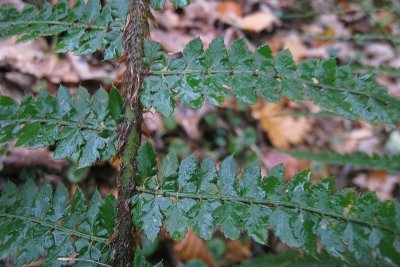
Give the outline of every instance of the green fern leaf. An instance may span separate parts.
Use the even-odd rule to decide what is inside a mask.
[[[47,91],[41,91],[37,99],[27,95],[20,104],[6,96],[0,96],[0,143],[4,143],[13,139],[18,138],[16,145],[33,149],[52,145],[56,146],[53,158],[64,159],[76,155],[79,167],[87,167],[98,161],[103,161],[108,159],[116,153],[116,123],[114,118],[120,118],[122,109],[119,92],[115,90],[109,96],[101,87],[91,99],[87,90],[81,87],[73,98],[68,90],[61,85],[54,99]]]
[[[58,53],[73,52],[78,55],[82,55],[89,54],[104,48],[104,59],[111,59],[119,57],[123,52],[122,35],[122,31],[125,24],[127,13],[128,0],[113,0],[102,7],[99,0],[90,0],[88,1],[78,0],[73,7],[70,7],[67,0],[60,0],[53,6],[47,1],[40,11],[34,6],[26,4],[21,13],[12,7],[4,6],[0,7],[0,38],[8,38],[12,36],[20,35],[18,41],[23,42],[45,36],[60,35],[60,40],[55,49]]]
[[[261,46],[252,54],[248,50],[244,39],[240,39],[233,43],[231,50],[227,50],[222,38],[218,37],[211,42],[208,49],[204,50],[202,43],[199,38],[192,40],[184,49],[182,57],[174,58],[162,53],[161,45],[150,41],[146,42],[145,49],[146,61],[149,76],[145,80],[142,87],[141,100],[145,107],[149,108],[154,107],[164,116],[169,116],[174,108],[173,98],[177,97],[184,105],[190,108],[199,108],[204,100],[214,105],[221,105],[225,98],[232,95],[246,103],[253,104],[257,101],[257,95],[261,95],[268,101],[278,102],[281,96],[300,102],[307,100],[311,101],[328,111],[333,112],[347,119],[362,119],[372,123],[383,123],[391,125],[400,122],[400,99],[387,94],[387,89],[377,85],[370,75],[354,76],[349,66],[337,67],[335,59],[311,60],[295,65],[292,56],[288,50],[280,51],[274,59],[269,46]]]
[[[25,265],[44,257],[43,266],[60,266],[63,262],[56,260],[61,257],[74,257],[84,260],[106,263],[110,261],[110,251],[107,243],[113,232],[116,207],[116,199],[111,195],[102,200],[97,190],[88,205],[81,190],[76,191],[72,200],[69,200],[69,191],[60,183],[54,193],[50,183],[45,183],[37,190],[33,180],[28,180],[21,190],[17,190],[16,186],[9,181],[2,190],[0,201],[0,229],[2,233],[0,237],[0,259],[15,256],[14,265]]]
[[[400,234],[400,203],[393,201],[380,202],[374,193],[365,193],[358,196],[353,189],[344,189],[334,193],[332,178],[324,179],[312,186],[311,171],[305,170],[299,173],[286,184],[283,179],[284,175],[283,166],[279,165],[271,170],[267,177],[262,177],[258,165],[252,165],[238,174],[234,157],[229,157],[222,162],[218,171],[210,167],[210,178],[206,186],[216,191],[202,191],[202,176],[195,158],[191,155],[183,160],[179,167],[179,173],[176,172],[177,167],[172,167],[173,171],[168,177],[168,183],[158,180],[158,185],[150,187],[145,183],[139,184],[137,189],[140,193],[132,198],[133,209],[132,213],[134,222],[150,240],[154,240],[160,231],[163,221],[171,236],[176,239],[182,239],[189,228],[205,239],[210,239],[215,229],[219,229],[227,238],[236,239],[243,233],[247,233],[255,241],[263,244],[267,242],[267,230],[271,228],[283,243],[295,248],[301,248],[310,255],[317,257],[317,238],[330,255],[351,263],[365,265],[375,262],[378,264],[400,266],[400,251],[398,245]],[[162,164],[175,161],[169,156]],[[208,162],[206,166],[215,166],[214,162]],[[165,169],[160,176],[165,177]],[[191,184],[186,187],[181,184]],[[213,161],[210,157],[206,161]],[[205,167],[199,167],[204,171]]]
[[[305,159],[305,160],[321,162],[329,164],[346,165],[351,165],[369,168],[374,169],[385,170],[389,172],[397,174],[400,173],[400,156],[381,156],[376,154],[370,155],[361,152],[357,152],[349,154],[342,154],[331,152],[319,152],[297,151],[291,151],[279,150],[290,155],[297,158]]]

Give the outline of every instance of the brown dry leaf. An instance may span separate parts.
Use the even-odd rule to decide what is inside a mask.
[[[311,125],[308,119],[303,117],[294,118],[294,117],[287,115],[282,115],[287,112],[283,109],[281,105],[273,103],[268,103],[263,106],[259,105],[253,106],[252,110],[252,114],[253,118],[259,120],[261,127],[267,134],[270,140],[275,147],[282,149],[288,149],[291,144],[298,144],[302,142],[310,130]]]
[[[16,43],[16,38],[11,38],[11,39],[0,42],[0,61],[4,64],[9,64],[13,68],[25,74],[29,74],[39,79],[48,79],[54,83],[66,82],[71,83],[76,83],[80,81],[80,78],[77,71],[76,72],[71,63],[68,59],[60,58],[51,51],[46,43],[43,39],[39,39],[24,43]]]
[[[243,10],[240,5],[234,2],[230,1],[226,1],[219,4],[217,8],[217,17],[223,22],[241,29],[244,30],[254,32],[260,32],[267,29],[271,29],[275,25],[279,25],[280,23],[279,19],[268,9],[262,10],[264,11],[259,11],[243,16]]]
[[[62,58],[57,61],[57,62],[52,72],[49,77],[49,80],[53,83],[57,84],[63,82],[73,83],[77,83],[80,82],[80,78],[78,74],[73,67],[71,63],[68,59]]]
[[[296,63],[298,62],[305,57],[307,50],[306,46],[303,43],[298,36],[299,35],[294,34],[290,34],[290,35],[285,38],[284,37],[283,43],[284,41],[284,49],[289,49],[293,56],[294,60]]]
[[[213,259],[209,253],[207,248],[205,242],[193,232],[189,230],[184,239],[180,242],[176,242],[173,246],[174,251],[181,261],[185,262],[189,261],[193,259],[200,259],[205,262],[208,266],[212,267],[216,267],[217,263]]]
[[[225,16],[229,17],[230,16],[242,17],[244,12],[242,8],[237,2],[233,1],[225,1],[220,3],[219,2],[217,9],[219,13],[220,17]]]
[[[244,30],[255,32],[260,32],[263,30],[269,29],[271,28],[279,22],[278,20],[272,12],[268,11],[264,11],[260,12],[256,12],[245,16],[237,21],[236,23],[238,27]]]
[[[32,75],[37,78],[41,78],[48,77],[51,73],[57,63],[57,57],[50,52],[48,47],[44,40],[40,39],[24,43],[16,43],[16,38],[11,38],[11,39],[0,42],[0,61],[7,63],[16,69],[24,73]]]
[[[351,181],[355,184],[361,188],[366,189],[369,191],[377,192],[376,193],[379,199],[383,200],[392,199],[393,197],[393,191],[395,190],[396,186],[400,185],[400,176],[387,173],[386,171],[373,171],[367,174],[363,173],[358,175]]]
[[[247,241],[248,242],[244,242],[239,240],[226,240],[225,245],[226,245],[226,249],[224,257],[229,261],[232,262],[239,262],[244,260],[248,258],[252,255],[251,250],[251,243]]]

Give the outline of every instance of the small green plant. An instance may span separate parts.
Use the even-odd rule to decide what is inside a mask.
[[[236,40],[229,51],[220,37],[212,41],[206,51],[198,38],[188,44],[179,58],[171,57],[162,51],[162,45],[148,40],[148,8],[162,9],[166,0],[112,0],[102,6],[99,0],[78,1],[71,7],[66,0],[60,0],[53,6],[47,3],[39,10],[27,3],[21,13],[11,7],[0,7],[0,38],[18,35],[21,42],[44,36],[59,35],[59,40],[55,52],[72,52],[82,56],[102,49],[105,61],[124,55],[126,66],[124,85],[126,93],[123,98],[115,87],[108,93],[100,88],[91,98],[85,88],[80,88],[73,98],[65,87],[61,86],[55,98],[43,90],[37,98],[26,96],[20,104],[6,96],[0,96],[0,143],[17,139],[16,145],[32,148],[55,146],[54,157],[58,159],[74,157],[80,167],[87,167],[118,154],[122,160],[118,179],[118,199],[108,196],[102,199],[96,191],[88,204],[79,188],[70,201],[67,189],[61,183],[54,192],[50,184],[44,183],[39,189],[30,179],[19,191],[11,181],[3,188],[0,200],[0,259],[15,256],[14,264],[26,264],[44,257],[43,266],[61,265],[66,261],[75,260],[77,265],[148,266],[134,238],[142,233],[150,240],[156,239],[163,224],[172,238],[181,240],[189,228],[204,239],[210,239],[217,228],[227,238],[236,239],[244,232],[256,242],[266,245],[269,228],[288,246],[301,249],[316,259],[322,250],[341,261],[355,265],[400,266],[400,204],[394,201],[380,202],[374,193],[356,194],[352,188],[334,192],[332,178],[324,179],[312,186],[310,170],[301,171],[287,183],[284,182],[284,169],[281,164],[270,170],[266,177],[262,177],[258,165],[254,163],[240,172],[233,156],[228,157],[218,166],[210,156],[198,162],[193,154],[180,162],[174,153],[167,154],[158,164],[156,150],[150,142],[141,143],[142,108],[154,108],[164,116],[171,116],[177,99],[188,108],[200,108],[204,100],[213,105],[220,105],[225,99],[234,97],[248,104],[255,103],[259,95],[268,101],[276,102],[283,96],[297,102],[311,101],[325,110],[350,120],[361,119],[374,124],[397,125],[400,120],[400,100],[387,94],[386,89],[376,84],[371,75],[354,76],[349,67],[337,67],[335,59],[311,60],[295,65],[290,51],[284,49],[273,58],[269,46],[261,46],[253,53],[249,53],[244,39]],[[376,165],[394,172],[399,172],[398,159],[357,154],[356,157],[326,154],[322,157],[297,153],[299,157],[318,158],[323,161],[338,163],[353,160],[354,164],[364,166]],[[176,7],[189,6],[190,0],[170,0]]]

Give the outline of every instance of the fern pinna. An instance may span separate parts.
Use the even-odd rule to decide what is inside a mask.
[[[356,194],[353,189],[333,190],[333,178],[314,181],[309,170],[302,170],[288,182],[284,182],[284,168],[280,164],[263,177],[256,162],[241,171],[231,155],[217,166],[212,157],[203,158],[199,165],[194,154],[180,161],[173,153],[167,154],[158,165],[156,150],[150,142],[141,143],[140,129],[142,108],[154,108],[166,118],[172,114],[177,99],[188,108],[200,108],[204,100],[213,105],[220,105],[229,97],[248,104],[254,104],[259,96],[274,103],[283,97],[299,102],[310,101],[328,111],[348,119],[361,119],[374,124],[397,125],[400,119],[400,100],[388,94],[386,89],[376,84],[371,75],[353,76],[350,66],[336,67],[336,59],[312,60],[295,65],[289,50],[281,51],[274,58],[269,46],[262,46],[250,54],[245,39],[238,39],[228,50],[221,36],[212,41],[206,50],[198,37],[188,44],[180,57],[172,57],[163,52],[161,44],[144,39],[148,33],[147,18],[150,6],[156,10],[164,8],[165,0],[110,0],[103,6],[99,0],[77,1],[71,7],[66,0],[60,0],[54,5],[46,3],[39,9],[27,4],[22,11],[6,6],[0,7],[0,39],[18,35],[21,42],[44,36],[59,36],[54,52],[72,52],[80,56],[100,50],[106,59],[114,59],[125,53],[127,69],[125,76],[125,100],[114,87],[108,93],[101,88],[92,96],[82,87],[73,95],[62,85],[54,98],[46,91],[40,92],[37,97],[27,96],[19,103],[7,96],[0,96],[0,143],[16,140],[16,145],[31,148],[53,146],[55,159],[74,158],[80,167],[87,167],[116,155],[118,150],[121,157],[118,202],[111,195],[102,199],[96,190],[88,203],[80,189],[76,189],[71,200],[69,191],[60,183],[54,190],[48,182],[37,188],[31,179],[18,189],[12,182],[7,183],[2,190],[0,201],[0,259],[14,257],[14,264],[27,264],[39,260],[43,266],[63,265],[65,261],[79,265],[150,266],[134,243],[132,231],[141,232],[150,240],[156,239],[163,224],[172,238],[181,240],[189,228],[204,239],[210,239],[217,230],[230,239],[237,239],[245,233],[258,243],[267,244],[269,229],[289,247],[302,249],[314,258],[327,253],[343,262],[359,265],[400,266],[400,207],[397,201],[379,201],[374,193]],[[345,163],[369,167],[373,166],[395,172],[399,170],[394,158],[373,156],[324,154],[323,156],[294,152],[296,156],[339,164]],[[179,9],[190,4],[190,0],[170,0]]]
[[[36,100],[31,96],[27,96],[22,100],[20,105],[10,97],[0,95],[0,124],[1,128],[0,139],[2,143],[18,138],[16,145],[31,148],[39,148],[56,144],[54,159],[63,159],[75,156],[79,168],[90,166],[100,160],[107,160],[116,153],[116,123],[121,120],[122,98],[118,90],[114,88],[108,93],[101,87],[92,98],[84,87],[79,88],[73,99],[68,89],[61,85],[54,99],[47,91],[41,91]]]
[[[109,262],[111,256],[107,241],[113,234],[114,228],[116,199],[111,195],[103,199],[96,190],[88,204],[80,188],[78,188],[70,201],[70,194],[64,185],[60,184],[53,194],[52,186],[48,183],[44,183],[38,190],[33,180],[28,180],[19,191],[14,184],[10,182],[5,185],[0,201],[0,228],[2,233],[0,240],[0,259],[15,255],[15,265],[25,265],[44,257],[43,266],[61,265],[60,257],[69,257],[78,252],[83,264],[76,264],[81,266],[94,265],[89,262]]]

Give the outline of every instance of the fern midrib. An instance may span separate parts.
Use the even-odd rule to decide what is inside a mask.
[[[31,217],[30,216],[18,215],[7,213],[0,213],[0,217],[5,217],[20,220],[32,222],[47,227],[51,229],[55,229],[60,231],[68,233],[72,235],[92,241],[101,242],[101,243],[105,243],[109,240],[108,239],[94,236],[87,234],[68,228],[47,222],[48,221],[43,221],[37,218]]]
[[[171,71],[167,70],[155,71],[151,70],[147,72],[150,75],[160,76],[177,75],[185,75],[198,74],[211,75],[216,74],[239,75],[258,75],[266,72],[260,71],[253,71],[239,70],[241,71],[233,70],[175,70]],[[364,97],[373,98],[386,103],[386,99],[382,99],[380,95],[374,94],[373,95],[360,91],[356,91],[339,87],[332,86],[324,84],[314,83],[310,81],[298,78],[290,77],[280,75],[274,78],[281,78],[290,80],[298,82],[306,83],[308,85],[317,87],[323,89],[328,89],[334,91],[339,91],[359,95]],[[400,103],[400,99],[393,97],[392,98]]]
[[[77,27],[82,28],[86,30],[92,29],[95,30],[99,30],[108,31],[112,28],[123,29],[119,26],[115,26],[111,25],[107,26],[103,26],[90,24],[86,24],[74,22],[53,21],[33,20],[29,20],[31,21],[22,21],[8,22],[4,22],[0,23],[0,25],[5,25],[10,24],[13,26],[25,24],[28,25],[36,24],[51,25],[60,25],[68,27]]]
[[[141,187],[137,187],[137,191],[157,196],[167,197],[184,198],[192,199],[201,201],[208,200],[222,201],[233,202],[239,202],[247,204],[254,204],[263,205],[271,207],[283,206],[282,207],[298,209],[310,212],[311,213],[316,214],[322,217],[330,217],[342,221],[346,222],[350,222],[364,226],[372,228],[378,228],[388,232],[396,236],[400,236],[400,233],[393,229],[377,223],[371,223],[361,220],[353,218],[349,218],[344,215],[335,213],[326,212],[315,208],[304,206],[300,204],[293,202],[280,201],[276,201],[268,199],[261,200],[239,197],[234,197],[222,196],[206,194],[190,193],[186,193],[164,190],[151,190]]]
[[[15,123],[20,124],[30,124],[35,123],[52,124],[56,124],[59,126],[64,126],[73,128],[86,129],[95,130],[100,132],[104,130],[115,131],[116,131],[116,127],[102,126],[98,125],[98,126],[80,123],[71,121],[51,119],[12,119],[10,120],[0,120],[0,125],[3,124],[11,124]]]

